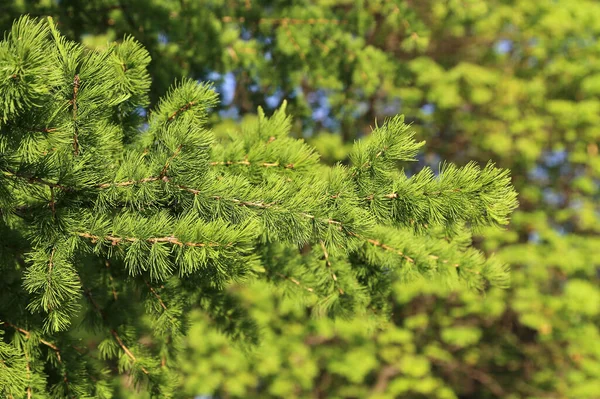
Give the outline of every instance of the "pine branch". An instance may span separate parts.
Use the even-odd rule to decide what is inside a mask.
[[[286,169],[294,169],[295,165],[293,163],[289,163],[284,165],[280,165],[279,162],[249,162],[246,157],[243,161],[218,161],[210,162],[209,165],[214,166],[223,166],[240,165],[251,166],[255,165],[267,168],[280,167]]]
[[[40,338],[39,342],[53,350],[55,352],[58,363],[62,365],[63,371],[63,381],[67,390],[67,394],[69,391],[69,386],[70,382],[67,374],[67,370],[63,362],[61,355],[61,351],[58,346],[46,340]],[[19,327],[9,322],[4,321],[5,324],[11,327],[24,335],[27,340],[31,337],[31,333],[29,331]],[[28,387],[28,397],[30,397],[31,391],[31,387]],[[29,360],[27,358],[28,369],[29,373]]]
[[[414,263],[414,260],[400,251],[387,245],[382,243],[377,240],[371,238],[363,237],[357,234],[354,234],[350,233],[350,234],[367,242],[370,244],[388,251],[398,254],[410,263]]]
[[[62,360],[60,354],[60,349],[54,344],[48,341],[43,339],[39,339],[39,342],[55,351],[57,355],[58,362],[62,362]],[[21,333],[27,338],[30,338],[31,334],[29,331],[19,327],[7,321],[4,321],[4,325],[5,324],[11,327]]]
[[[181,247],[187,246],[188,247],[231,247],[233,243],[223,244],[211,242],[209,243],[189,242],[183,242],[173,236],[161,237],[155,237],[143,239],[132,237],[118,237],[110,235],[103,236],[99,236],[84,232],[75,232],[74,234],[84,238],[90,239],[94,243],[100,241],[110,241],[113,246],[123,243],[134,243],[140,241],[145,241],[152,244],[163,243],[168,243],[180,246]]]
[[[330,261],[328,252],[323,241],[321,239],[320,244],[321,248],[324,254],[325,262],[326,266],[329,271],[329,272],[340,295],[344,295],[344,291],[339,285],[338,279],[332,267],[331,261]]]
[[[166,311],[168,310],[165,304],[160,296],[156,291],[149,283],[148,281],[144,279],[145,284],[146,284],[150,291],[155,297],[158,301],[162,308]]]
[[[114,339],[124,352],[134,363],[137,362],[137,358],[134,355],[124,343],[121,338],[117,332],[114,328],[110,328],[109,330]],[[109,323],[106,314],[100,307],[94,299],[90,290],[84,288],[84,292],[86,296],[95,309],[101,316],[105,323]],[[144,366],[140,367],[140,368],[144,374],[149,375],[148,371]]]
[[[162,178],[166,177],[170,162],[172,162],[177,156],[181,152],[182,146],[183,145],[179,145],[172,155],[166,162],[158,178]],[[175,117],[174,115],[173,118]]]
[[[180,114],[188,110],[194,106],[195,104],[196,106],[196,102],[192,101],[189,102],[181,107],[177,110],[172,113],[168,118],[168,121],[172,121]]]
[[[287,276],[281,273],[277,272],[276,275],[291,282],[309,292],[314,293],[314,289],[310,287],[304,286],[301,282],[294,278],[289,276]]]
[[[79,134],[78,119],[77,121],[78,115],[78,107],[77,98],[80,85],[80,79],[78,74],[76,74],[73,81],[73,96],[71,101],[72,109],[72,117],[74,125],[73,143],[73,147],[74,155],[77,156],[79,155]]]
[[[31,132],[48,133],[56,132],[58,130],[57,128],[39,127],[30,127],[17,124],[13,124],[14,127]]]
[[[35,184],[52,188],[57,188],[64,191],[73,191],[72,188],[64,186],[60,184],[48,181],[44,179],[36,177],[28,176],[21,174],[10,168],[6,167],[3,172],[5,176],[22,179],[27,181],[29,183]]]

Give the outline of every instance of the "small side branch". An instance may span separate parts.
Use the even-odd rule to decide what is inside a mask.
[[[215,243],[183,242],[173,236],[163,237],[156,237],[143,239],[132,237],[119,237],[111,235],[101,236],[95,235],[85,232],[75,232],[75,234],[83,238],[89,239],[94,243],[102,240],[106,241],[110,241],[112,245],[117,245],[128,242],[132,243],[140,241],[145,241],[152,244],[161,243],[169,243],[183,247],[183,246],[192,247],[228,247],[234,245],[231,243],[225,244]]]
[[[224,166],[241,165],[250,166],[255,165],[267,168],[280,167],[286,169],[294,169],[295,165],[293,163],[289,163],[284,165],[277,162],[251,162],[246,159],[240,161],[235,160],[229,161],[218,161],[210,162],[210,166]]]
[[[399,250],[372,238],[364,237],[352,233],[350,234],[354,236],[364,240],[368,243],[372,245],[383,249],[383,250],[391,252],[399,255],[405,259],[410,263],[415,263],[414,259],[408,256]],[[436,255],[430,254],[429,258],[436,260],[444,264],[451,263],[448,259],[440,259],[440,257]],[[480,272],[476,270],[466,269],[462,269],[479,276]],[[452,267],[458,268],[461,267],[459,263],[452,263]]]
[[[113,337],[117,343],[128,357],[135,363],[137,359],[134,355],[124,343],[119,335],[114,328],[110,328],[110,332]],[[88,289],[83,289],[86,296],[95,309],[101,316],[105,323],[107,322],[107,318],[105,312],[102,310],[94,299],[90,290]],[[147,375],[149,375],[148,369],[141,367],[142,372]]]
[[[77,156],[79,155],[79,138],[78,123],[77,119],[79,114],[77,114],[78,110],[77,98],[80,85],[80,79],[77,73],[74,78],[73,85],[73,96],[71,101],[72,107],[72,117],[74,125],[73,146],[74,155]]]
[[[59,364],[63,365],[61,354],[59,347],[52,343],[48,341],[43,339],[39,339],[40,343],[48,347],[54,351],[56,355],[57,360]],[[31,334],[29,331],[19,327],[9,322],[4,321],[4,323],[24,335],[26,339],[30,338]],[[63,368],[63,379],[68,393],[69,390],[69,380],[67,375],[66,368]],[[27,367],[28,377],[29,379],[30,369],[29,358],[26,352]],[[32,394],[31,387],[28,385],[27,394],[28,399],[30,399]]]
[[[59,348],[54,344],[53,343],[43,339],[39,339],[39,342],[44,345],[50,348],[56,353],[58,362],[62,363],[61,353]],[[4,323],[17,331],[21,333],[28,339],[30,338],[31,334],[29,331],[19,327],[9,322],[5,321],[4,322]]]
[[[333,270],[332,265],[330,261],[328,252],[323,241],[321,239],[320,244],[324,255],[326,266],[328,269],[336,287],[337,287],[338,291],[340,295],[344,295],[344,291],[339,285],[338,279],[334,271]]]
[[[410,263],[414,263],[414,260],[410,257],[406,255],[401,251],[389,246],[386,244],[380,242],[380,241],[371,238],[363,237],[358,235],[354,235],[364,240],[370,244],[377,247],[381,248],[387,251],[392,252],[398,255],[399,255]]]
[[[163,309],[163,310],[167,311],[168,310],[165,304],[160,296],[156,291],[149,283],[148,281],[144,279],[145,284],[146,284],[150,291],[155,297],[156,298]]]
[[[191,101],[186,104],[178,109],[178,110],[172,113],[168,118],[168,120],[169,122],[173,120],[180,114],[184,112],[189,109],[197,103],[193,101]]]
[[[52,188],[57,188],[64,191],[72,191],[72,189],[68,187],[58,184],[59,183],[50,182],[44,179],[36,177],[28,176],[21,174],[10,168],[6,168],[3,172],[4,176],[25,180],[29,183],[35,184]]]
[[[159,180],[166,176],[170,163],[174,160],[181,151],[183,145],[179,145],[172,155],[166,162],[159,176]]]
[[[304,285],[299,281],[296,279],[292,277],[287,276],[281,273],[276,273],[277,275],[278,276],[291,282],[309,292],[314,293],[314,289],[310,287],[308,287]]]

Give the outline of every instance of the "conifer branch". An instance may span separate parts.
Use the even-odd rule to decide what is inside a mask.
[[[77,156],[79,155],[79,130],[77,118],[78,108],[77,98],[80,85],[80,79],[78,74],[76,74],[73,81],[73,96],[71,101],[72,109],[72,117],[74,125],[73,146],[74,155]]]
[[[122,182],[112,183],[103,183],[98,185],[97,187],[104,189],[112,187],[124,187],[139,184],[158,181],[162,180],[164,181],[168,181],[168,178],[163,176],[162,178],[156,177],[151,177],[145,178],[138,180],[131,180]]]
[[[321,239],[320,244],[320,245],[324,254],[325,262],[328,269],[336,287],[337,287],[338,291],[341,295],[344,295],[344,291],[339,285],[338,279],[334,271],[333,270],[332,265],[330,261],[328,252],[323,241]]]
[[[54,344],[53,343],[43,339],[39,339],[39,342],[44,345],[52,349],[56,353],[58,361],[62,362],[61,356],[60,353],[60,349]],[[31,335],[30,331],[26,330],[11,323],[7,321],[4,321],[4,325],[5,324],[11,327],[17,331],[21,333],[28,339],[29,339]]]
[[[340,231],[341,230],[343,225],[342,222],[330,218],[324,219],[318,219],[313,215],[308,213],[302,212],[299,214],[307,218],[314,220],[318,220],[324,222],[328,224],[335,225],[339,226]]]
[[[180,114],[186,111],[195,105],[197,103],[194,101],[190,101],[171,114],[168,118],[168,120],[169,122],[173,120]]]
[[[166,162],[159,176],[162,180],[162,178],[166,177],[167,171],[170,164],[177,156],[181,152],[182,146],[183,145],[179,145],[172,155]]]
[[[295,165],[292,163],[290,163],[283,165],[278,162],[251,162],[246,159],[240,161],[216,161],[208,163],[211,166],[222,166],[241,165],[250,166],[255,165],[267,168],[278,167],[289,169],[294,169]]]
[[[57,128],[37,127],[32,127],[24,126],[17,124],[15,124],[11,126],[13,126],[26,131],[44,133],[49,133],[54,132],[58,130]]]
[[[427,192],[429,191],[424,191],[419,194],[427,196],[438,196],[442,194],[449,193],[457,193],[463,191],[459,188],[454,188],[452,189],[442,190]],[[380,196],[381,199],[391,200],[399,198],[398,193],[394,192],[389,193]],[[371,201],[375,200],[375,194],[371,194],[363,198],[363,199],[367,201]]]
[[[218,201],[228,201],[232,202],[241,206],[251,207],[265,209],[273,207],[277,202],[264,203],[266,202],[258,201],[253,202],[251,201],[245,201],[234,198],[227,198],[219,196],[212,196],[211,198]],[[189,191],[193,192],[198,190],[186,189]]]
[[[32,395],[31,380],[31,374],[30,359],[28,354],[26,350],[23,351],[26,359],[26,364],[27,376],[26,374],[27,382],[27,399],[31,399]]]
[[[111,235],[101,236],[94,235],[86,232],[74,232],[74,234],[84,238],[90,239],[94,243],[100,241],[110,241],[113,246],[128,242],[133,243],[140,241],[144,241],[152,244],[163,243],[168,243],[180,246],[181,247],[185,246],[190,247],[229,247],[233,245],[232,243],[224,244],[216,243],[212,242],[208,243],[186,242],[181,241],[174,236],[160,237],[155,237],[143,239],[132,237],[119,237]]]
[[[137,359],[134,355],[124,343],[114,328],[108,328],[111,334],[117,343],[128,357],[135,363]],[[106,313],[102,310],[98,304],[94,299],[90,290],[84,288],[84,292],[86,296],[95,309],[100,315],[105,323],[107,323]],[[140,367],[140,368],[144,374],[149,375],[148,371],[144,366]]]
[[[374,246],[399,255],[405,259],[410,263],[415,263],[414,259],[408,256],[401,251],[388,245],[381,242],[375,239],[360,236],[351,232],[350,234],[356,237],[364,240],[368,243]],[[430,254],[429,258],[440,261],[440,262],[445,264],[450,263],[450,260],[446,259],[440,260],[440,257],[436,255]],[[479,271],[470,269],[463,269],[469,272],[477,275],[481,274]],[[451,265],[456,268],[461,268],[460,264],[454,263]]]
[[[73,190],[69,187],[64,186],[57,183],[51,182],[41,178],[29,176],[24,175],[17,172],[10,168],[6,168],[3,172],[4,175],[9,177],[18,178],[26,181],[30,183],[49,187],[54,188],[58,188],[64,191],[71,191]]]
[[[294,278],[289,276],[287,276],[281,273],[277,272],[276,275],[291,282],[309,292],[314,293],[314,289],[310,287],[308,287],[302,284],[301,282]]]
[[[410,263],[414,263],[414,260],[410,257],[406,255],[401,251],[384,244],[377,240],[371,238],[365,237],[363,237],[357,234],[351,233],[350,234],[352,235],[363,240],[372,245],[397,254],[399,255]]]
[[[149,283],[148,281],[144,279],[145,284],[146,284],[150,291],[155,297],[158,301],[162,308],[166,311],[168,310],[165,304],[160,296],[156,291]]]
[[[39,342],[53,350],[55,352],[58,363],[63,366],[63,381],[65,382],[65,386],[68,392],[70,383],[68,377],[66,369],[64,366],[63,361],[61,355],[61,351],[58,346],[46,340],[40,338]],[[15,325],[9,322],[5,321],[4,323],[21,333],[28,339],[31,337],[31,333],[29,331]],[[28,387],[28,398],[30,397],[31,387]],[[28,371],[29,373],[29,361],[26,357],[27,363]],[[27,358],[27,354],[25,353],[25,354]]]
[[[20,150],[1,159],[2,218],[9,212],[22,215],[46,210],[40,218],[10,217],[8,229],[23,245],[10,243],[9,256],[17,250],[15,276],[25,276],[24,290],[17,291],[15,313],[19,318],[22,309],[47,313],[40,331],[57,333],[75,327],[69,321],[83,290],[87,311],[98,318],[106,339],[105,363],[115,357],[134,376],[151,375],[152,390],[170,395],[165,378],[154,378],[155,363],[149,361],[142,326],[129,320],[122,323],[108,311],[107,304],[136,300],[141,291],[144,301],[135,305],[135,313],[144,308],[155,322],[152,338],[160,349],[162,367],[176,346],[170,343],[181,334],[181,314],[200,294],[210,301],[220,299],[218,291],[200,292],[204,287],[218,287],[257,269],[261,262],[280,264],[260,277],[296,291],[327,295],[320,304],[332,315],[388,311],[389,273],[410,277],[417,274],[463,280],[471,287],[482,287],[485,282],[466,273],[481,273],[491,282],[505,282],[506,270],[499,262],[487,262],[481,252],[445,242],[436,235],[417,237],[410,225],[443,227],[484,226],[506,223],[516,201],[508,173],[489,164],[483,171],[476,165],[442,167],[438,176],[429,168],[410,178],[398,170],[398,162],[414,160],[421,145],[400,116],[374,131],[370,138],[356,143],[350,157],[351,164],[332,167],[319,164],[318,154],[304,142],[286,136],[293,126],[283,107],[270,118],[260,108],[257,120],[217,144],[206,126],[207,109],[217,102],[213,89],[188,79],[169,91],[149,120],[147,134],[133,135],[139,118],[130,113],[144,105],[150,83],[145,70],[150,56],[130,39],[99,54],[63,39],[50,21],[51,39],[47,27],[24,18],[16,31],[23,41],[8,39],[0,43],[0,59],[17,80],[2,86],[9,110],[2,113],[3,146]],[[92,384],[69,385],[66,372],[73,378],[71,357],[83,352],[74,347],[57,348],[52,334],[37,342],[37,328],[31,327],[37,348],[19,360],[19,396],[31,397],[43,377],[37,374],[40,350],[64,375],[68,395],[94,395]],[[297,40],[304,29],[293,25],[317,25],[329,19],[260,18],[250,19],[223,17],[223,22],[270,23],[303,61],[310,51]],[[95,294],[78,282],[78,269],[98,262],[83,254],[89,247],[108,256],[123,256],[124,274],[118,277],[107,259],[89,283]],[[248,323],[237,323],[239,302],[227,300],[210,308],[208,316],[226,319],[227,327],[235,336],[245,335]],[[120,290],[124,278],[147,272],[152,279],[176,279],[184,285],[176,293],[140,276],[134,290]],[[19,69],[18,54],[39,51],[26,72]],[[80,71],[81,75],[69,76],[62,99],[55,94],[66,71]],[[69,232],[65,252],[51,247],[61,232]],[[52,123],[60,113],[74,129],[63,132],[63,123]],[[330,53],[330,40],[315,44]],[[17,125],[38,126],[48,123],[54,127],[28,128]],[[134,153],[136,148],[148,148],[141,154]],[[347,249],[331,255],[333,248]],[[233,59],[239,55],[229,46]],[[300,253],[294,245],[305,245]],[[239,53],[257,50],[240,48]],[[190,276],[200,269],[202,276]],[[350,53],[349,63],[358,55]],[[75,268],[72,259],[82,263]]]

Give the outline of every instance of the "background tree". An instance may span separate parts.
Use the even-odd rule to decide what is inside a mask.
[[[481,335],[471,346],[463,344],[458,351],[438,334],[418,333],[420,349],[430,344],[452,352],[445,363],[429,360],[428,373],[437,375],[456,395],[476,397],[512,395],[519,397],[593,397],[600,355],[595,344],[599,329],[598,308],[587,305],[598,296],[598,177],[600,170],[598,151],[598,54],[596,40],[600,10],[597,2],[561,0],[549,3],[525,1],[367,1],[225,2],[158,1],[139,3],[124,0],[81,2],[14,2],[6,14],[5,27],[20,13],[55,14],[65,32],[95,48],[128,32],[137,36],[155,56],[151,67],[157,79],[151,97],[155,100],[177,75],[222,80],[219,86],[225,100],[221,118],[244,117],[259,103],[272,110],[285,98],[299,118],[293,128],[297,135],[307,136],[328,160],[345,160],[347,140],[369,131],[374,119],[401,112],[429,145],[416,167],[438,163],[440,158],[486,160],[492,157],[511,169],[521,204],[507,233],[487,235],[485,242],[475,236],[477,246],[512,264],[512,289],[498,294],[506,305],[495,317],[489,310],[471,311],[481,304],[468,296],[455,302],[435,293],[414,291],[414,299],[398,299],[398,313],[434,320],[438,313],[443,326],[471,327]],[[309,391],[341,371],[327,372],[331,353],[346,354],[333,338],[324,356],[309,352],[319,368],[306,386]],[[219,381],[224,394],[243,396],[250,393],[229,392],[233,379],[223,379],[215,364],[221,360],[229,367],[236,363],[223,359],[222,348],[206,344],[198,349],[217,358],[202,376]],[[248,381],[260,380],[260,388],[295,382],[281,371],[290,365],[279,362],[272,373],[283,376],[276,380],[256,372]],[[375,385],[386,363],[380,358],[357,384],[366,389]],[[276,327],[279,316],[270,311],[268,324]],[[290,337],[290,331],[275,328],[275,336]],[[388,387],[401,378],[399,373],[386,379]],[[506,390],[502,394],[490,381],[495,381]],[[308,350],[299,337],[299,352]],[[351,347],[361,348],[361,337]],[[404,328],[403,319],[397,319],[398,328]],[[299,314],[299,326],[307,323]]]

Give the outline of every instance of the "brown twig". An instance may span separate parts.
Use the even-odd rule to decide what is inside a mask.
[[[211,166],[221,166],[242,165],[249,166],[256,165],[267,168],[276,167],[281,167],[287,169],[294,169],[295,165],[293,163],[289,163],[284,165],[278,162],[251,162],[245,159],[241,161],[216,161],[209,164]]]
[[[20,129],[21,129],[34,132],[47,133],[53,132],[59,129],[55,128],[39,127],[29,127],[16,124],[12,126],[14,126]]]
[[[438,195],[446,193],[454,193],[463,191],[459,188],[454,188],[452,189],[435,191],[429,192],[425,191],[420,194],[426,196],[431,196]],[[397,192],[393,192],[391,193],[385,194],[380,197],[380,198],[387,199],[395,199],[399,197]],[[375,200],[375,196],[376,195],[372,194],[364,198],[364,200],[371,201]]]
[[[168,310],[166,306],[162,300],[160,296],[156,291],[149,283],[149,282],[144,279],[145,284],[146,284],[150,291],[155,297],[159,302],[162,308],[166,311]]]
[[[326,265],[337,288],[339,293],[344,296],[344,290],[339,286],[338,279],[334,271],[333,270],[332,265],[330,261],[328,252],[323,241],[321,239],[320,244],[323,251]]]
[[[232,245],[232,243],[225,244],[215,243],[182,242],[174,236],[160,237],[156,237],[143,239],[132,237],[119,237],[111,235],[101,236],[94,235],[86,232],[75,232],[75,234],[81,237],[91,239],[93,243],[102,240],[110,241],[112,245],[118,245],[124,242],[129,242],[134,243],[140,241],[145,241],[152,244],[161,243],[170,243],[181,247],[185,246],[190,247],[228,247]]]
[[[184,112],[189,109],[197,103],[193,101],[191,101],[181,107],[176,111],[171,114],[168,118],[168,121],[171,121],[175,119],[180,113]]]
[[[48,187],[54,188],[58,188],[64,191],[72,191],[72,189],[68,187],[61,185],[57,183],[50,182],[44,179],[36,177],[26,176],[17,172],[10,168],[6,168],[3,172],[6,176],[19,178],[26,180],[31,183]]]
[[[379,247],[387,251],[389,251],[395,253],[399,255],[411,263],[414,263],[414,260],[410,257],[406,255],[401,251],[382,243],[379,241],[371,238],[365,237],[363,237],[357,234],[352,233],[351,236],[352,235],[364,240],[369,243],[377,247]]]
[[[162,178],[166,176],[168,168],[170,164],[177,156],[181,151],[182,147],[182,145],[179,145],[172,155],[166,162],[159,176],[159,178]]]
[[[60,364],[64,363],[62,361],[61,352],[59,348],[54,344],[50,342],[43,339],[39,339],[40,343],[52,349],[55,353]],[[11,323],[6,321],[4,321],[5,324],[11,327],[17,331],[21,333],[28,339],[30,338],[31,334],[30,332]],[[65,384],[67,391],[69,391],[69,381],[65,368],[63,371],[63,380]],[[30,398],[31,389],[32,388],[28,387],[28,398]],[[29,371],[29,361],[27,358],[28,362],[28,373]]]
[[[394,248],[377,240],[371,238],[363,237],[357,234],[353,233],[348,233],[351,235],[364,240],[369,243],[377,247],[379,247],[387,251],[395,253],[399,255],[411,263],[415,262],[412,258],[406,255],[401,251]],[[447,259],[440,260],[439,256],[431,254],[429,256],[431,259],[438,260],[442,263],[446,264],[451,262]],[[463,270],[465,270],[471,273],[478,275],[481,273],[476,270],[468,269],[464,268]],[[452,266],[456,268],[462,267],[457,263],[453,263]]]
[[[48,274],[51,274],[53,270],[54,263],[53,263],[55,252],[55,247],[53,247],[49,258],[48,267]]]
[[[137,184],[157,181],[162,180],[164,180],[164,178],[154,177],[147,177],[149,178],[145,178],[138,180],[133,180],[115,183],[107,183],[99,184],[98,187],[102,189],[108,188],[111,187],[123,187]]]
[[[30,384],[31,380],[31,371],[29,355],[28,355],[26,350],[24,350],[24,354],[26,359],[27,365],[26,363],[27,377],[27,382],[28,380],[27,389],[27,399],[31,399],[32,395],[32,389]]]
[[[113,336],[115,340],[127,356],[135,363],[137,359],[134,355],[124,343],[118,334],[115,329],[111,328],[110,331],[111,335]],[[107,318],[105,312],[101,309],[97,303],[93,298],[91,291],[88,289],[83,289],[86,296],[95,309],[101,316],[104,321],[107,322]],[[140,368],[144,374],[149,375],[149,373],[147,369],[143,367]]]
[[[290,281],[296,285],[308,291],[309,292],[314,293],[314,289],[310,287],[304,286],[301,282],[296,279],[292,277],[290,277],[278,272],[279,273],[275,273],[280,277]]]

